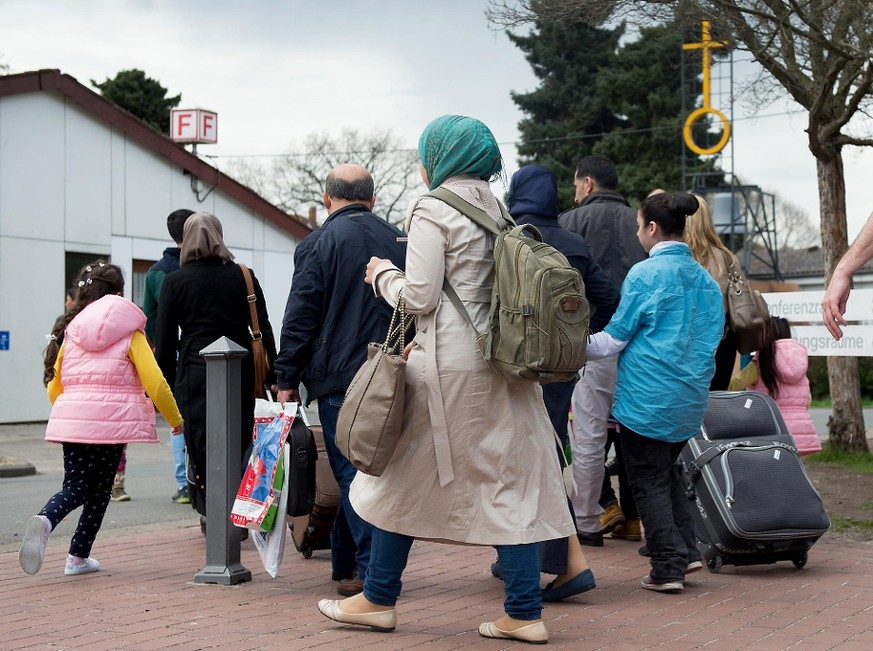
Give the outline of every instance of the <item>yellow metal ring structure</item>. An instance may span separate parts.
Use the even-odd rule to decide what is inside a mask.
[[[685,142],[689,149],[699,155],[707,155],[714,154],[722,150],[728,141],[730,136],[730,123],[725,115],[717,109],[706,106],[697,109],[690,114],[687,118],[684,125],[683,134]],[[723,130],[722,135],[718,143],[711,147],[705,149],[700,147],[693,141],[692,128],[695,122],[706,114],[714,114],[721,121]]]

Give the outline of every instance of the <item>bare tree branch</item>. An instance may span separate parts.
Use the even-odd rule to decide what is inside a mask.
[[[415,150],[406,149],[390,131],[377,131],[363,135],[354,129],[344,129],[337,138],[325,133],[314,133],[306,137],[299,153],[287,154],[274,161],[267,186],[273,199],[284,211],[307,214],[311,206],[315,206],[323,218],[322,195],[325,178],[332,168],[342,163],[353,162],[364,166],[373,177],[377,202],[375,212],[393,223],[403,222],[406,205],[420,182],[418,171],[418,156]]]

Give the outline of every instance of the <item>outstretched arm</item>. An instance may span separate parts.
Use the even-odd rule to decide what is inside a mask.
[[[839,340],[843,336],[842,326],[846,326],[844,315],[851,286],[852,276],[873,257],[873,214],[871,214],[858,236],[837,265],[830,280],[822,302],[823,320],[826,327],[835,339]]]

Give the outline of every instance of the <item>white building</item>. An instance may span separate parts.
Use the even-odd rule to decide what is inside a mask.
[[[144,273],[167,246],[173,246],[166,229],[166,216],[179,207],[214,213],[222,222],[226,242],[237,258],[254,269],[263,287],[277,339],[293,268],[293,252],[297,242],[311,232],[304,219],[290,216],[82,84],[56,70],[44,70],[0,77],[0,423],[47,420],[50,408],[42,383],[42,356],[47,334],[64,307],[65,290],[80,267],[101,256],[124,268],[127,297],[141,304]]]

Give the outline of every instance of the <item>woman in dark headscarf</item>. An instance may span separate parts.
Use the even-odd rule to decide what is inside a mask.
[[[165,277],[158,303],[156,334],[156,357],[163,373],[173,390],[186,424],[185,440],[189,461],[189,494],[193,508],[205,517],[206,477],[206,365],[199,352],[222,336],[246,348],[251,353],[242,360],[241,403],[242,414],[240,464],[251,441],[254,406],[254,365],[251,350],[250,319],[246,285],[241,270],[233,261],[234,257],[224,243],[222,225],[216,217],[208,213],[194,213],[185,222],[180,257],[181,268]],[[252,272],[259,326],[271,365],[276,355],[274,339],[260,285]]]
[[[473,329],[442,291],[444,277],[451,283],[479,332],[487,327],[493,277],[493,236],[447,204],[427,194],[414,203],[405,227],[409,235],[405,274],[387,260],[370,259],[365,280],[393,306],[401,289],[408,313],[416,315],[416,336],[408,355],[404,431],[394,456],[380,478],[357,473],[349,494],[355,511],[374,526],[371,556],[362,594],[340,601],[322,600],[317,607],[324,615],[336,621],[366,625],[379,630],[392,630],[396,624],[395,604],[401,589],[401,577],[414,537],[497,547],[505,581],[505,616],[479,626],[480,635],[541,643],[549,638],[543,620],[537,542],[575,535],[555,450],[555,437],[537,383],[510,384],[487,366],[477,346]],[[463,116],[443,116],[427,126],[419,141],[422,175],[429,188],[444,187],[498,220],[502,212],[488,182],[501,171],[502,159],[492,132],[480,121]]]

